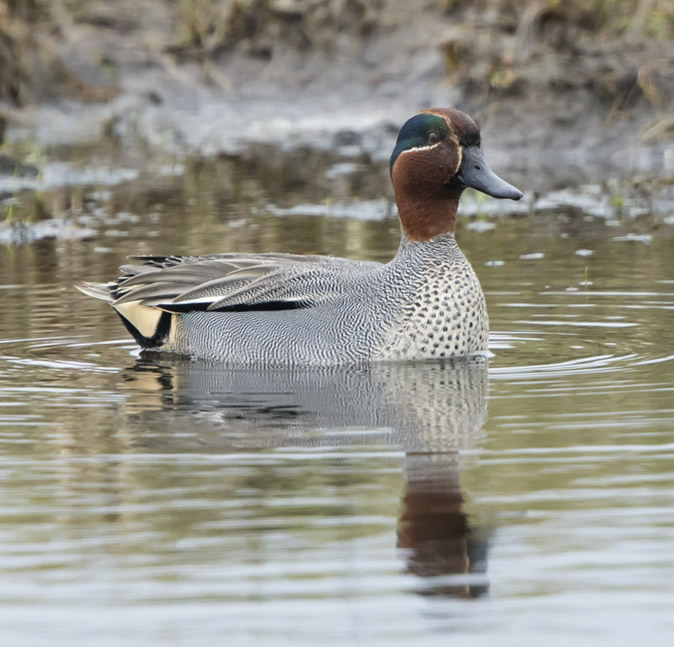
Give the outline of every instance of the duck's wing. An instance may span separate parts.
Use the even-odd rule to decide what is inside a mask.
[[[306,256],[282,254],[223,254],[197,257],[163,256],[144,256],[131,258],[134,262],[121,268],[121,275],[117,280],[107,284],[86,283],[78,288],[90,296],[106,300],[116,307],[131,303],[156,308],[170,312],[273,310],[311,307],[335,299],[344,294],[347,284],[360,273],[376,270],[381,264],[322,256]]]

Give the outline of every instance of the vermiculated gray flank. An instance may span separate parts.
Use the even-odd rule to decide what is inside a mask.
[[[140,302],[141,306],[166,310],[207,306],[215,309],[171,313],[170,325],[150,348],[243,364],[300,364],[309,365],[346,364],[365,361],[425,359],[459,356],[487,350],[488,322],[484,299],[476,275],[451,234],[441,235],[431,241],[411,242],[403,235],[399,251],[388,264],[318,256],[295,257],[270,254],[240,256],[231,254],[201,257],[151,259],[150,265],[132,265],[122,268],[128,273],[113,284],[90,286],[90,290],[106,291],[118,304]],[[293,304],[277,310],[274,304]]]
[[[279,284],[295,281],[295,290],[315,305],[291,310],[220,313],[216,312],[192,312],[181,317],[181,331],[176,338],[176,350],[200,357],[213,357],[239,363],[322,364],[338,364],[372,360],[437,358],[456,356],[487,349],[488,323],[485,304],[477,277],[451,234],[426,243],[411,243],[404,238],[398,255],[387,264],[327,258],[318,262],[300,277],[286,278],[283,273],[276,278]]]

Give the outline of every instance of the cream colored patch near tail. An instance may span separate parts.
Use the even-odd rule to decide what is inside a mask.
[[[157,308],[141,305],[139,301],[133,301],[117,305],[113,305],[113,308],[133,326],[135,327],[140,334],[148,339],[152,339],[157,332],[159,324],[163,311]]]

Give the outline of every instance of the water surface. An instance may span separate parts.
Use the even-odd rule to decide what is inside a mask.
[[[358,159],[340,167],[323,156],[303,156],[304,167],[279,155],[166,167],[110,187],[93,182],[20,195],[15,210],[70,213],[69,225],[87,234],[0,248],[0,627],[6,645],[347,645],[633,644],[635,640],[659,643],[674,630],[674,469],[674,233],[672,225],[655,226],[648,212],[639,218],[599,217],[581,209],[557,206],[506,216],[485,212],[461,221],[458,236],[485,289],[491,321],[491,359],[334,369],[251,370],[161,356],[141,357],[108,305],[81,296],[70,287],[78,280],[107,280],[128,254],[234,251],[319,252],[386,261],[398,246],[398,223],[391,208],[385,169]]]

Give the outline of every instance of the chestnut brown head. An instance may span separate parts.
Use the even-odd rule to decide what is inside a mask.
[[[518,200],[523,196],[520,191],[497,176],[487,165],[482,152],[479,127],[470,116],[457,110],[439,109],[428,109],[419,113],[407,121],[401,129],[390,162],[390,171],[402,225],[410,240],[427,240],[439,234],[454,232],[459,197],[465,188],[471,187],[493,197]]]

